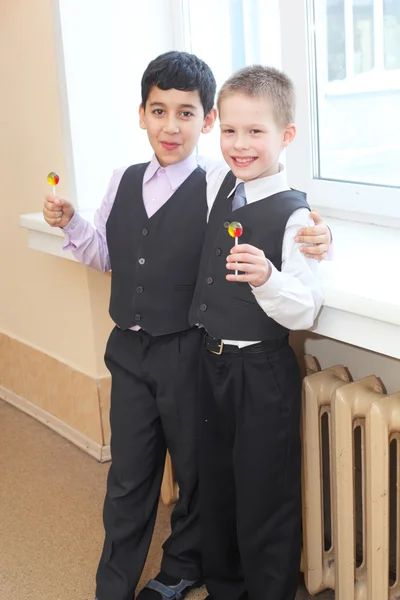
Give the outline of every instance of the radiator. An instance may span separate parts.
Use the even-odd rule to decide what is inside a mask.
[[[372,375],[354,383],[346,367],[336,366],[320,372],[315,358],[306,357],[307,375],[303,382],[302,438],[303,450],[303,545],[302,568],[308,593],[315,594],[327,588],[334,589],[336,600],[400,600],[400,501],[400,458],[398,441],[400,437],[400,393],[387,397],[380,379]],[[389,562],[390,547],[395,558],[394,565]]]

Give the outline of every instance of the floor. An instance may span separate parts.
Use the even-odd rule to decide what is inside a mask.
[[[101,465],[58,435],[28,416],[0,400],[0,593],[0,600],[93,600],[94,577],[103,537],[101,514],[108,465]],[[168,533],[170,509],[160,505],[155,534],[140,585],[158,572],[161,545]],[[204,590],[199,590],[188,596],[188,600],[202,600],[205,596]],[[296,600],[307,600],[312,599],[301,586]],[[318,600],[331,600],[334,596],[330,591],[317,596]]]

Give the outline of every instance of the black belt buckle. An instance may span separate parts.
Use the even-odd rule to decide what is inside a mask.
[[[223,353],[224,344],[222,340],[212,338],[211,336],[206,335],[204,339],[204,348],[209,351],[209,352],[219,356]]]

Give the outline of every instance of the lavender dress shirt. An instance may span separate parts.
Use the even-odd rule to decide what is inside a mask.
[[[65,242],[64,249],[72,252],[79,262],[102,271],[110,271],[110,262],[106,239],[106,224],[112,208],[121,179],[127,167],[124,167],[114,171],[100,208],[96,211],[94,218],[94,225],[89,222],[76,212],[71,220],[63,230],[65,234]],[[156,213],[168,200],[176,190],[198,166],[196,155],[192,154],[182,162],[163,168],[154,155],[146,170],[143,181],[143,201],[148,217]]]

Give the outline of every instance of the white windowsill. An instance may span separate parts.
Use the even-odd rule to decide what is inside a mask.
[[[400,359],[400,285],[399,268],[400,246],[400,230],[337,219],[326,219],[333,233],[335,242],[335,261],[320,263],[321,275],[325,290],[325,302],[313,331],[318,334]],[[45,222],[41,213],[20,215],[20,225],[28,230],[28,247],[67,259],[75,260],[71,253],[62,250],[64,239],[63,233],[59,229],[49,227]],[[93,213],[80,213],[92,222]]]
[[[64,233],[58,228],[51,228],[45,221],[42,213],[29,213],[20,216],[20,226],[28,230],[28,247],[37,250],[62,258],[77,262],[71,252],[63,251],[64,239]],[[94,213],[91,211],[81,211],[80,213],[87,221],[93,222]]]

